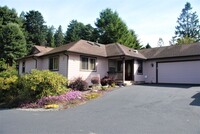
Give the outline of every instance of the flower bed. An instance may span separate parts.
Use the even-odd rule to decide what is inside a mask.
[[[82,91],[76,91],[70,90],[72,91],[67,92],[64,94],[58,96],[54,96],[42,97],[42,98],[37,100],[36,102],[32,103],[25,103],[20,106],[20,108],[25,108],[23,109],[31,108],[35,108],[54,109],[64,109],[76,106],[84,103],[92,99],[98,98],[99,97],[106,92],[111,91],[112,88],[105,87],[105,88],[98,90],[93,90],[81,92]]]

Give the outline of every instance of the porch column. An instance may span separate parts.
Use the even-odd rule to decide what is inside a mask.
[[[123,64],[123,74],[122,72],[123,78],[123,85],[125,82],[125,58],[124,57],[122,58]]]

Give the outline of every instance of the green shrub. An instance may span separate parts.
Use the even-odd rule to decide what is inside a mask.
[[[27,100],[34,100],[42,98],[42,97],[59,95],[69,90],[66,86],[67,86],[67,79],[63,76],[55,72],[53,72],[46,70],[42,71],[36,70],[32,70],[30,74],[26,74],[20,78],[19,85],[19,86],[21,89],[20,91],[21,97]]]
[[[77,78],[73,81],[70,83],[69,87],[73,89],[74,90],[76,90],[83,91],[88,89],[88,85],[86,81],[85,81],[80,77]]]
[[[8,67],[7,70],[1,71],[0,74],[0,102],[6,102],[15,98],[16,97],[18,93],[17,86],[18,79],[17,72],[14,68],[10,67]]]

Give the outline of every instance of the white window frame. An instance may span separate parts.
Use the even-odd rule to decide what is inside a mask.
[[[59,70],[59,56],[54,56],[54,57],[51,57],[49,58],[49,70],[51,70],[51,71],[58,71]],[[51,60],[52,60],[52,63],[51,63]],[[51,64],[53,64],[51,65]],[[57,64],[57,65],[56,65]]]
[[[96,63],[97,59],[97,58],[94,57],[82,56],[80,58],[81,63],[80,68],[80,70],[85,71],[97,71]],[[83,68],[83,58],[86,59],[87,59],[87,64],[86,62],[87,66]],[[91,66],[92,65],[92,61],[90,60],[94,60],[94,65],[95,65],[93,70]]]
[[[26,64],[26,62],[24,61],[22,61],[22,73],[25,73],[26,68],[25,70]]]

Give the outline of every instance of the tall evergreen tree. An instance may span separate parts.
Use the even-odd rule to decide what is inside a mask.
[[[151,48],[150,44],[148,42],[147,45],[145,47],[146,49]]]
[[[65,43],[67,43],[79,40],[80,38],[81,40],[81,30],[83,29],[84,25],[84,24],[79,22],[76,20],[72,20],[68,26],[65,37]]]
[[[80,39],[88,40],[93,41],[93,35],[94,29],[90,24],[86,25],[82,24],[84,23],[79,22],[76,20],[72,20],[68,26],[66,33],[65,40],[66,43],[73,42],[71,41],[76,41]]]
[[[193,42],[189,42],[189,43],[196,42],[200,41],[200,26],[198,16],[195,11],[194,13],[192,10],[191,4],[188,1],[185,5],[185,7],[183,8],[181,13],[179,17],[178,18],[177,23],[179,24],[174,28],[176,28],[175,33],[175,37],[176,41],[181,40],[188,40],[188,39]]]
[[[1,58],[5,59],[6,63],[12,66],[16,59],[21,57],[25,55],[26,53],[26,41],[22,31],[21,30],[18,24],[12,23],[6,24],[8,25],[3,26],[2,31],[0,34],[0,58]]]
[[[38,11],[30,10],[32,11],[30,11],[25,14],[25,18],[24,27],[27,32],[27,35],[26,39],[28,44],[32,44],[43,45],[47,42],[45,40],[47,32],[47,26],[43,24],[45,24],[45,22],[41,13]]]
[[[0,7],[0,26],[3,25],[7,25],[9,23],[15,23],[19,25],[21,25],[22,24],[19,18],[15,9],[10,9],[6,6],[2,7]]]
[[[53,47],[55,47],[54,40],[54,27],[52,26],[48,28],[47,37],[46,36],[47,40],[46,38],[47,43],[46,46]]]
[[[56,47],[60,46],[64,44],[64,35],[63,34],[61,24],[56,31],[54,35],[54,39],[55,45]]]
[[[97,17],[97,22],[94,24],[96,25],[99,37],[99,42],[102,43],[106,44],[110,43],[117,42],[132,48],[136,48],[136,49],[140,48],[139,41],[137,40],[137,36],[136,36],[134,31],[129,31],[127,26],[126,25],[119,16],[117,12],[113,12],[111,9],[107,8],[100,13],[100,17],[98,19]]]

